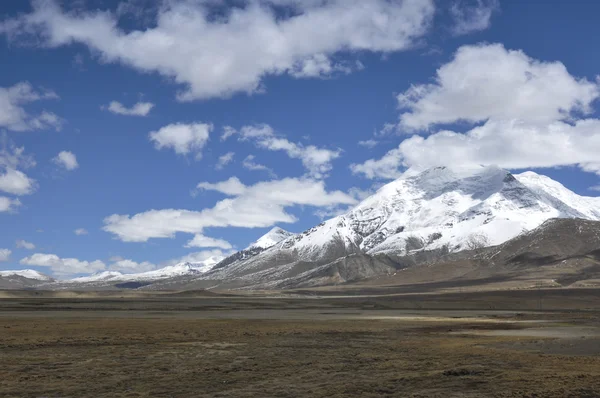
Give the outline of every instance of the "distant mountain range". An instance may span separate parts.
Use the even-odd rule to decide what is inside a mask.
[[[496,166],[469,168],[432,168],[419,173],[407,172],[403,177],[384,186],[347,213],[328,220],[300,234],[294,234],[276,227],[248,247],[224,259],[214,259],[198,264],[185,263],[141,274],[126,275],[111,272],[60,282],[32,278],[43,288],[113,288],[121,282],[140,282],[139,288],[150,289],[213,288],[277,289],[351,282],[395,272],[406,265],[422,262],[446,261],[457,253],[471,253],[495,246],[503,253],[509,248],[508,244],[533,235],[544,241],[552,238],[545,235],[551,219],[564,219],[600,221],[600,198],[584,197],[576,194],[550,178],[531,172],[513,174]],[[599,223],[584,224],[592,230],[600,231]],[[545,255],[536,252],[536,262]],[[584,238],[590,240],[595,234],[588,235]],[[7,278],[0,273],[0,281]]]

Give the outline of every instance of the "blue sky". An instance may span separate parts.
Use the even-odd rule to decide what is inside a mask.
[[[600,170],[600,122],[598,116],[600,58],[588,43],[600,34],[600,27],[593,19],[600,10],[595,2],[431,1],[258,0],[230,2],[171,0],[160,4],[144,0],[59,2],[49,0],[0,3],[0,258],[0,269],[32,268],[61,277],[110,269],[131,272],[147,270],[183,259],[199,260],[243,248],[275,225],[297,233],[354,204],[381,184],[397,177],[408,167],[424,168],[440,164],[494,163],[511,170],[533,169],[554,178],[580,195],[597,196]]]

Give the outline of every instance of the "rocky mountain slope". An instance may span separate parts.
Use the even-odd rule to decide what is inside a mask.
[[[18,289],[31,288],[39,285],[42,283],[50,283],[54,281],[54,279],[37,271],[26,269],[27,270],[0,271],[0,289]]]
[[[245,249],[227,258],[217,257],[212,257],[200,262],[193,263],[185,262],[142,273],[125,274],[115,271],[105,271],[93,275],[61,281],[41,281],[37,284],[40,288],[55,289],[95,289],[118,288],[138,288],[158,283],[167,284],[171,281],[186,280],[203,274],[211,270],[219,263],[221,267],[229,261],[234,262],[243,258],[249,258],[258,254],[280,241],[294,234],[277,227],[271,230]]]
[[[579,196],[551,179],[532,172],[514,175],[496,166],[471,168],[434,168],[418,173],[407,173],[401,178],[386,185],[346,214],[331,219],[300,234],[292,236],[257,254],[250,256],[236,254],[207,273],[196,277],[194,282],[201,286],[204,279],[207,286],[268,288],[291,287],[298,278],[308,280],[312,278],[333,281],[329,276],[324,279],[321,273],[335,265],[339,282],[364,278],[394,270],[394,266],[389,263],[389,258],[408,257],[421,253],[447,254],[498,245],[539,226],[547,220],[555,218],[573,218],[600,220],[600,198]],[[357,258],[362,258],[361,266],[357,266]]]

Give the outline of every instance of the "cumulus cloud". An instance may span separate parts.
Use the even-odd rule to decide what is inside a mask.
[[[600,174],[600,162],[597,155],[600,150],[600,119],[577,118],[590,111],[591,104],[599,95],[598,86],[594,83],[571,76],[560,62],[544,63],[530,58],[520,51],[508,51],[499,45],[462,47],[452,62],[439,68],[435,84],[414,87],[400,97],[401,102],[412,110],[402,115],[401,123],[413,128],[426,128],[434,124],[464,121],[483,124],[472,128],[465,133],[443,130],[427,136],[413,135],[379,159],[371,159],[361,164],[351,165],[352,171],[368,178],[394,179],[400,176],[402,168],[420,169],[440,165],[467,164],[496,164],[507,169],[540,168],[575,165],[586,171]]]
[[[121,30],[117,15],[109,11],[85,11],[67,12],[54,0],[34,0],[32,12],[0,23],[0,31],[16,42],[33,42],[53,48],[79,43],[85,45],[105,62],[121,63],[142,72],[155,72],[172,79],[186,88],[177,95],[180,100],[226,97],[239,92],[254,93],[263,89],[263,78],[268,75],[317,76],[330,73],[346,65],[333,59],[340,57],[350,57],[358,51],[386,53],[409,49],[428,31],[435,9],[433,0],[408,0],[400,1],[374,0],[366,2],[361,0],[300,1],[284,0],[246,0],[226,9],[216,19],[213,13],[216,1],[169,1],[157,10],[156,20],[140,29]],[[281,7],[287,8],[291,12],[281,13]]]
[[[351,164],[350,167],[351,171],[355,174],[360,174],[369,179],[395,179],[400,177],[403,173],[398,168],[404,165],[403,159],[403,155],[400,149],[396,148],[389,151],[380,159],[370,159],[361,164]]]
[[[21,82],[7,88],[0,86],[0,126],[9,130],[16,131],[22,131],[46,129],[60,130],[64,121],[55,114],[51,112],[43,111],[36,115],[31,115],[25,110],[24,105],[38,101],[59,98],[53,91],[37,91],[27,82]],[[0,33],[2,31],[1,24],[0,25]]]
[[[15,195],[27,195],[33,193],[37,187],[37,183],[17,168],[28,168],[34,166],[35,163],[32,157],[24,154],[24,148],[15,146],[9,143],[7,137],[2,137],[2,147],[0,150],[0,191]],[[10,209],[21,204],[19,201],[5,198],[0,205],[0,208]]]
[[[49,267],[54,274],[61,276],[79,274],[88,274],[105,270],[106,266],[101,260],[91,261],[84,261],[74,258],[61,258],[54,254],[35,253],[32,256],[26,257],[20,260],[20,265],[32,266]]]
[[[126,273],[138,273],[150,271],[156,269],[156,265],[147,261],[139,263],[129,259],[118,259],[109,266],[110,270],[115,271]]]
[[[331,162],[336,159],[341,155],[341,150],[331,150],[317,147],[313,145],[306,146],[300,143],[294,143],[282,137],[277,136],[271,126],[264,124],[259,125],[245,126],[236,132],[242,140],[252,141],[260,148],[272,151],[284,151],[290,158],[299,159],[311,177],[316,178],[325,178],[332,168]]]
[[[61,151],[56,157],[51,160],[59,166],[64,168],[70,171],[77,169],[79,165],[75,154],[69,151]]]
[[[117,101],[112,101],[106,108],[109,112],[121,115],[134,116],[147,116],[155,105],[149,102],[139,102],[128,108],[119,102]]]
[[[229,152],[217,158],[219,159],[215,167],[217,170],[221,170],[227,165],[232,162],[235,154],[234,152]]]
[[[255,162],[255,156],[253,155],[249,155],[243,160],[242,165],[243,167],[251,171],[266,171],[271,177],[276,178],[276,175],[273,170],[265,165]]]
[[[0,249],[0,262],[6,262],[10,260],[10,256],[12,253],[12,251],[8,249]]]
[[[403,141],[398,148],[393,149],[379,159],[371,159],[362,164],[357,164],[350,166],[353,172],[369,178],[393,179],[401,176],[400,167],[411,167],[419,169],[441,165],[464,164],[495,164],[508,169],[539,168],[573,165],[577,165],[584,171],[600,173],[600,161],[597,155],[600,150],[600,120],[594,119],[579,120],[573,125],[558,121],[545,126],[538,126],[516,121],[488,121],[483,126],[477,127],[464,134],[451,131],[441,131],[428,137],[414,136]]]
[[[500,9],[498,0],[459,0],[454,2],[450,9],[450,15],[453,19],[454,25],[451,29],[452,33],[457,36],[487,29],[491,24],[491,16]]]
[[[0,213],[5,212],[15,212],[17,207],[21,206],[21,202],[17,199],[12,199],[4,196],[0,196]]]
[[[523,51],[507,50],[500,44],[486,45],[462,46],[456,53],[454,59],[437,70],[434,84],[416,85],[398,96],[400,106],[409,110],[401,115],[401,126],[411,129],[426,129],[435,124],[446,124],[461,121],[475,123],[493,119],[516,119],[536,123],[545,123],[568,118],[573,114],[590,112],[590,105],[600,94],[597,83],[573,77],[561,62],[543,62],[530,58]]]
[[[74,231],[75,235],[81,236],[83,235],[87,235],[88,233],[89,232],[85,229],[83,228],[79,228],[75,230]]]
[[[204,228],[213,227],[241,227],[245,228],[266,227],[279,223],[292,223],[298,221],[294,216],[286,212],[286,208],[299,205],[318,207],[330,206],[338,204],[351,204],[357,202],[354,198],[340,191],[326,191],[324,182],[307,179],[290,178],[260,182],[246,187],[239,179],[234,177],[218,183],[209,183],[205,182],[198,184],[197,189],[218,191],[230,197],[220,201],[212,208],[207,208],[201,211],[180,210],[176,209],[153,210],[133,215],[111,215],[104,220],[104,230],[114,234],[123,241],[136,242],[144,242],[151,238],[172,238],[178,232],[193,234],[201,234]]]
[[[228,242],[222,239],[217,239],[205,236],[201,234],[196,234],[192,240],[188,241],[185,247],[190,248],[194,247],[197,248],[212,248],[231,249],[233,246]]]
[[[21,248],[29,250],[33,250],[35,249],[35,245],[33,243],[23,240],[17,240],[15,245],[17,248]]]
[[[177,155],[186,155],[190,153],[195,153],[195,158],[199,160],[202,156],[202,150],[206,144],[209,138],[209,134],[214,127],[210,124],[199,123],[189,124],[178,123],[165,126],[158,130],[149,133],[149,138],[154,144],[156,149],[160,150],[164,148],[170,148],[174,150]]]
[[[27,195],[34,192],[36,188],[36,182],[21,171],[9,168],[5,168],[4,172],[0,172],[0,191],[16,195]]]

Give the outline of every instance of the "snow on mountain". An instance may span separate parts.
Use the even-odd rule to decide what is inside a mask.
[[[114,280],[118,280],[124,277],[122,273],[115,271],[106,271],[97,273],[90,276],[80,277],[69,280],[64,282],[73,283],[81,283],[96,282]]]
[[[234,263],[250,259],[256,256],[280,242],[291,237],[295,236],[295,234],[284,230],[278,227],[275,227],[252,244],[245,249],[231,255],[224,259],[215,266],[214,269],[222,269]]]
[[[213,268],[219,261],[219,257],[212,257],[200,263],[193,263],[185,262],[155,270],[137,274],[123,275],[129,280],[148,280],[161,279],[181,276],[188,275],[201,274],[206,272]]]
[[[50,281],[53,279],[46,275],[34,270],[28,269],[23,270],[14,270],[0,271],[0,277],[21,277],[29,279],[37,280],[42,281]]]
[[[268,233],[264,235],[255,242],[245,249],[246,250],[257,248],[262,249],[266,249],[287,238],[294,235],[294,234],[283,229],[278,227],[275,227],[268,232]]]
[[[526,231],[532,230],[550,218],[581,218],[600,221],[600,199],[579,196],[551,179],[531,172],[516,175],[495,166],[475,167],[438,167],[419,172],[410,171],[400,178],[384,186],[346,214],[328,220],[302,233],[289,237],[251,258],[240,258],[201,277],[224,280],[234,277],[259,279],[275,275],[275,267],[279,276],[290,275],[310,263],[315,267],[354,254],[394,253],[402,256],[416,251],[440,249],[446,252],[454,252],[477,247],[498,245]]]
[[[580,196],[571,191],[558,182],[553,180],[549,177],[528,171],[515,176],[519,181],[547,200],[554,203],[559,207],[566,205],[582,213],[580,218],[585,218],[595,220],[600,219],[600,197],[588,197]]]
[[[147,272],[130,274],[125,274],[115,271],[106,271],[89,276],[81,277],[63,281],[60,283],[69,284],[83,284],[104,285],[108,283],[139,281],[152,281],[184,276],[198,275],[209,271],[223,259],[218,256],[213,256],[201,262],[194,263],[184,262]]]

